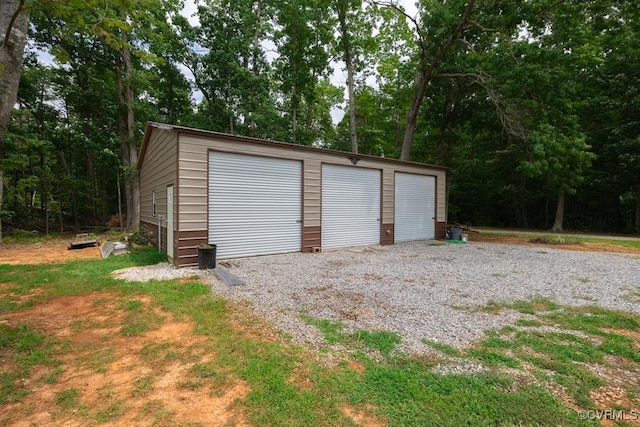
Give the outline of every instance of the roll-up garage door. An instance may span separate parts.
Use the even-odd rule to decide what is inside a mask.
[[[217,258],[229,258],[301,251],[301,221],[302,167],[299,161],[232,153],[210,152],[209,160],[209,242],[217,245]]]
[[[380,244],[380,190],[381,174],[379,170],[326,164],[322,166],[322,248],[332,248],[376,244]]]
[[[394,239],[395,243],[417,240],[427,240],[435,238],[435,177],[405,173],[395,172],[395,212]]]

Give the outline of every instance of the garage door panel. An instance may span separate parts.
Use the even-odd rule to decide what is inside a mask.
[[[370,169],[325,164],[322,168],[322,248],[333,248],[374,244],[378,244],[380,240],[380,170]]]
[[[435,239],[435,177],[431,176],[395,172],[395,212],[394,239],[396,243],[408,241]]]
[[[302,173],[302,163],[298,161],[232,153],[211,152],[210,156],[209,211],[209,242],[217,245],[219,259],[300,251],[301,247]]]

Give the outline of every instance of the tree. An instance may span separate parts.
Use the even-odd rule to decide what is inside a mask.
[[[0,4],[0,130],[0,162],[4,161],[4,138],[17,95],[26,41],[29,18],[25,6],[25,0],[3,0]],[[4,188],[4,165],[0,163],[0,241],[2,241],[2,203]]]
[[[48,49],[58,61],[54,66],[41,66],[27,54],[15,110],[1,138],[4,215],[14,212],[11,225],[50,225],[52,212],[74,219],[74,225],[101,221],[117,205],[118,170],[124,173],[129,219],[135,222],[135,161],[143,121],[152,120],[388,157],[402,157],[449,167],[450,219],[504,225],[552,227],[554,202],[558,220],[553,226],[631,230],[640,223],[640,142],[639,73],[628,65],[638,58],[638,8],[632,0],[545,0],[476,2],[420,0],[418,16],[409,18],[395,0],[386,1],[380,9],[370,0],[238,0],[200,0],[198,27],[179,15],[180,0],[28,0],[3,2],[0,8],[23,5],[19,13],[2,13],[3,27],[30,13],[32,38],[39,49]],[[203,100],[197,104],[191,100],[190,82],[181,73],[179,63],[190,67]],[[329,111],[344,102],[345,91],[349,97],[344,119],[334,127]],[[330,83],[335,65],[344,69],[348,80],[343,88]],[[5,117],[15,104],[9,97],[1,97]],[[2,84],[16,80],[1,69]]]
[[[136,116],[138,122],[154,121],[181,125],[192,126],[194,111],[193,112],[192,90],[186,77],[168,56],[155,66],[148,66],[138,69],[134,77],[139,95],[136,104]]]
[[[357,126],[356,119],[357,115],[355,97],[355,85],[354,54],[353,44],[351,35],[347,21],[347,15],[353,2],[345,0],[336,0],[334,6],[337,10],[343,57],[347,71],[347,83],[349,98],[349,117],[350,129],[351,151],[357,154],[358,150]]]
[[[122,164],[125,169],[125,193],[127,212],[127,226],[131,228],[139,228],[140,199],[138,177],[136,168],[139,137],[136,133],[135,110],[134,71],[135,61],[153,61],[158,58],[149,52],[148,47],[157,41],[159,35],[166,34],[169,17],[180,9],[180,0],[140,0],[134,3],[124,0],[114,0],[105,4],[96,0],[85,2],[45,2],[35,18],[36,38],[42,46],[47,46],[60,62],[73,64],[73,59],[90,57],[93,61],[109,67],[114,74],[117,87],[118,113],[118,130],[120,138]]]
[[[329,13],[328,0],[315,0],[311,2],[302,0],[287,0],[279,3],[276,18],[278,29],[274,35],[278,56],[274,62],[277,75],[280,94],[283,99],[282,108],[289,122],[290,129],[287,140],[294,143],[309,145],[315,142],[317,138],[311,131],[313,107],[318,95],[316,89],[318,82],[329,73],[330,49],[333,40],[332,21]]]
[[[358,69],[363,69],[364,56],[369,54],[373,45],[373,38],[372,34],[375,23],[377,12],[371,5],[365,8],[365,3],[361,0],[331,0],[331,6],[337,16],[337,28],[338,36],[336,49],[345,65],[347,76],[348,107],[351,151],[356,153],[359,151],[358,142],[357,120],[358,116],[356,98],[356,77]]]
[[[274,130],[273,122],[277,120],[271,97],[268,74],[269,68],[262,43],[265,39],[270,17],[273,13],[273,6],[267,0],[245,0],[232,2],[228,0],[206,0],[198,8],[200,27],[194,27],[184,18],[178,16],[174,23],[178,30],[178,42],[182,47],[176,59],[184,64],[194,76],[196,87],[203,93],[204,101],[199,107],[201,127],[213,130],[231,133],[253,135],[258,132],[270,135]]]
[[[385,130],[385,139],[393,143],[394,149],[387,151],[385,155],[396,158],[401,154],[403,136],[406,128],[406,116],[411,100],[413,78],[415,74],[415,65],[412,58],[416,48],[416,40],[405,16],[397,13],[389,8],[380,8],[381,19],[378,33],[375,38],[375,52],[373,56],[375,67],[376,84],[380,99],[378,105],[383,120],[377,123],[384,123]]]
[[[387,136],[393,133],[393,116],[390,116],[384,95],[373,87],[361,84],[355,95],[355,101],[358,110],[357,121],[358,130],[359,152],[366,154],[385,157],[394,155],[395,149],[392,139]],[[351,129],[350,124],[350,115],[345,115],[342,121],[338,124],[337,139],[331,148],[348,151],[352,148],[348,143]]]
[[[640,20],[640,14],[636,2],[624,0],[593,3],[589,8],[599,7],[598,13],[588,21],[593,24],[581,31],[589,30],[583,50],[589,49],[598,61],[581,79],[581,89],[583,101],[580,106],[580,120],[587,137],[587,141],[598,156],[593,165],[581,202],[583,211],[592,213],[586,220],[593,226],[624,232],[640,230],[640,154],[640,123],[637,118],[640,114],[640,70],[629,65],[640,61],[640,35],[637,30]]]
[[[563,224],[566,195],[575,191],[577,185],[584,179],[585,171],[590,165],[595,155],[589,151],[590,147],[586,144],[584,135],[575,127],[574,134],[545,123],[540,125],[539,129],[533,132],[528,141],[529,145],[529,158],[522,161],[519,167],[526,176],[540,178],[545,188],[557,195],[557,204],[555,218],[551,231],[563,232]]]
[[[11,223],[15,226],[47,230],[50,221],[55,217],[59,220],[62,232],[71,217],[76,231],[83,225],[105,223],[111,213],[108,206],[115,206],[115,168],[110,159],[105,159],[102,153],[104,149],[118,151],[116,87],[114,77],[110,70],[98,64],[84,63],[64,68],[39,64],[34,54],[28,52],[23,69],[16,107],[6,138],[7,178],[6,210],[13,213]],[[35,186],[24,186],[31,181]]]
[[[468,26],[476,1],[472,0],[467,1],[465,6],[460,0],[453,4],[427,0],[423,0],[421,4],[423,17],[420,22],[413,18],[406,15],[413,23],[418,38],[417,67],[415,74],[412,99],[407,116],[407,121],[400,158],[408,161],[416,132],[419,113],[429,85],[433,80],[436,69],[454,46],[463,44],[460,37]],[[403,9],[393,3],[379,3],[385,6],[391,7],[404,15]],[[457,14],[460,9],[461,15]]]

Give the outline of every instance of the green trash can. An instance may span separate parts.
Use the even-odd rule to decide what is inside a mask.
[[[216,259],[217,245],[213,244],[202,244],[198,246],[198,261],[199,269],[212,269],[216,268]]]

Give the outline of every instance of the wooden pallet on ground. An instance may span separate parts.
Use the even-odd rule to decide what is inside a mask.
[[[87,233],[76,234],[74,241],[70,242],[68,246],[68,250],[81,249],[89,247],[93,247],[98,246],[98,242],[94,239],[90,239]]]

